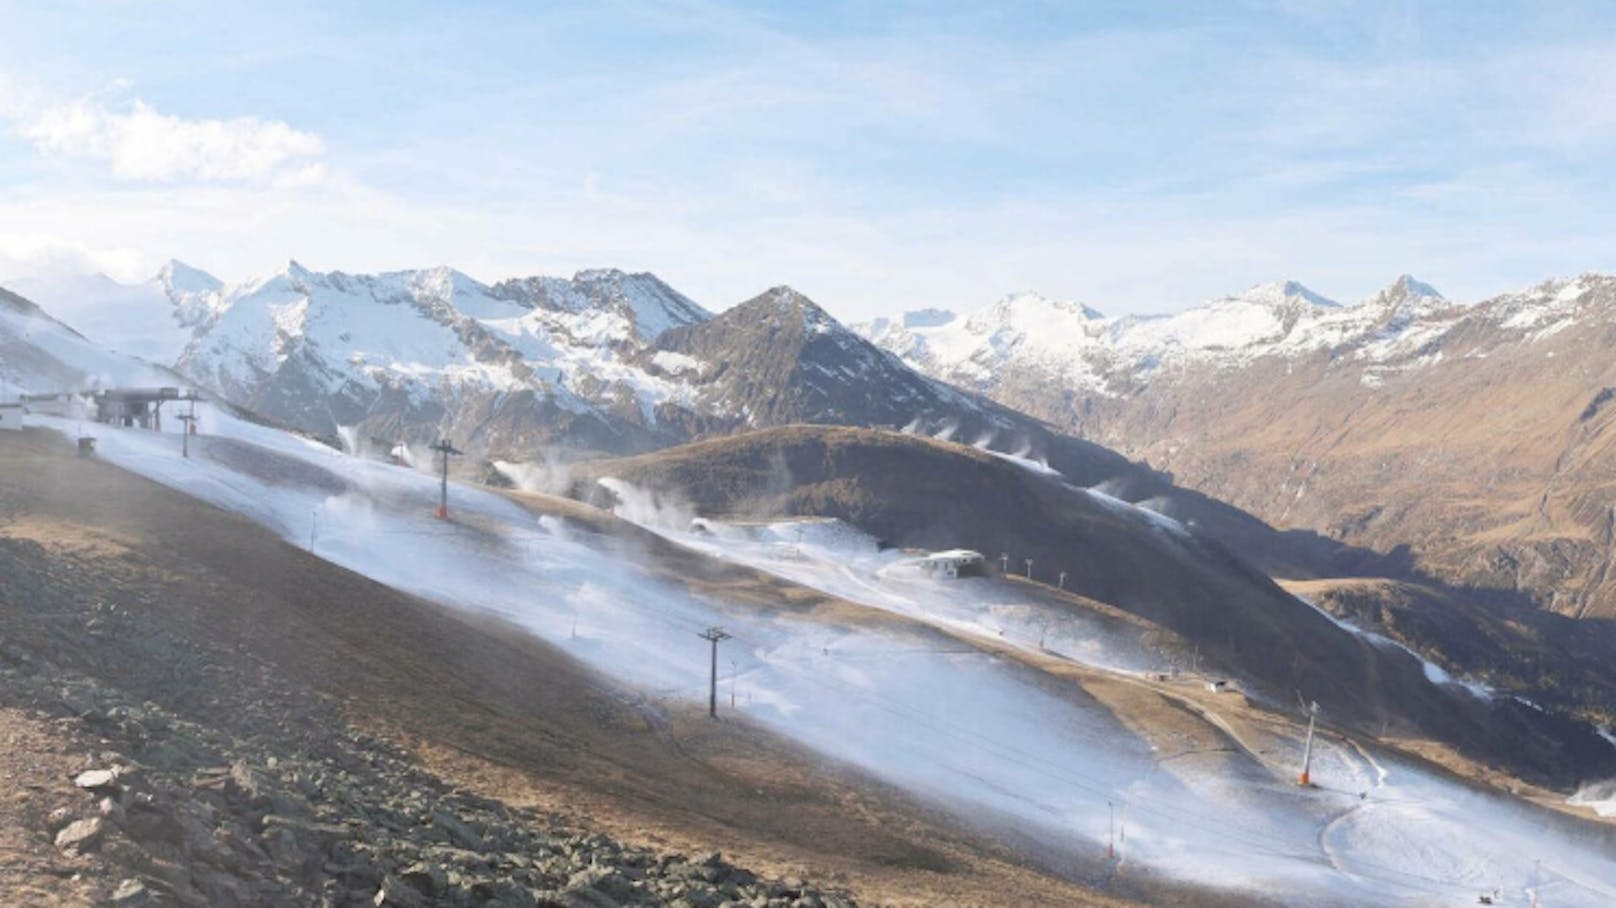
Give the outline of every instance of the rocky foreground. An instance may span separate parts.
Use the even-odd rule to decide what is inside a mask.
[[[20,788],[20,834],[48,856],[43,869],[85,900],[122,905],[608,906],[612,905],[751,906],[830,906],[854,904],[846,894],[820,891],[796,879],[765,880],[712,854],[701,856],[651,852],[447,785],[386,740],[350,729],[325,698],[276,680],[242,652],[227,661],[189,641],[144,626],[113,602],[80,603],[52,593],[45,577],[22,570],[8,574],[9,593],[26,595],[38,606],[32,615],[0,624],[0,711],[19,724],[49,731],[50,753],[6,751],[7,762],[30,756],[39,781]],[[144,660],[147,673],[206,677],[211,689],[192,689],[189,718],[62,664],[96,653],[88,662],[115,673],[126,662]],[[0,568],[24,565],[7,557],[30,544],[0,541]]]

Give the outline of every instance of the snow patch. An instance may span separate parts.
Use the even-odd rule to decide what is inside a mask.
[[[1340,628],[1383,648],[1400,650],[1418,662],[1427,680],[1434,684],[1460,687],[1478,699],[1485,701],[1492,701],[1497,695],[1489,686],[1471,679],[1456,677],[1438,665],[1422,656],[1401,642],[1345,621],[1319,606],[1307,597],[1293,594],[1293,598],[1315,611]]]

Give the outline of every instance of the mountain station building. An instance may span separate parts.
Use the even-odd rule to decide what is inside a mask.
[[[982,554],[973,550],[956,549],[930,553],[920,560],[921,568],[936,576],[953,579],[961,577],[986,575],[986,562]]]

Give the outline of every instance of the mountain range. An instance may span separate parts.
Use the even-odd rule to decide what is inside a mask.
[[[1406,274],[1369,299],[1342,306],[1292,281],[1269,283],[1168,316],[1108,318],[1087,305],[1016,293],[964,318],[936,308],[848,327],[791,287],[776,287],[715,315],[652,275],[599,270],[486,284],[447,268],[364,275],[311,271],[294,262],[267,278],[231,286],[176,261],[132,288],[99,276],[21,284],[55,312],[77,313],[88,338],[34,310],[61,343],[143,350],[212,394],[263,418],[353,449],[423,445],[447,436],[481,462],[630,455],[741,431],[808,423],[884,428],[960,442],[1176,521],[1271,576],[1302,582],[1368,575],[1434,587],[1388,601],[1381,613],[1458,596],[1488,603],[1489,611],[1457,610],[1474,636],[1523,621],[1555,639],[1566,633],[1536,624],[1539,610],[1591,618],[1616,612],[1610,577],[1616,488],[1603,453],[1616,375],[1601,355],[1614,331],[1612,278],[1590,275],[1462,306]],[[1376,624],[1359,591],[1348,599],[1357,618],[1454,670],[1528,686],[1523,645],[1470,664],[1458,659],[1452,619]],[[1602,685],[1585,682],[1598,659],[1554,670],[1569,709],[1599,717],[1612,714]],[[90,368],[46,370],[54,385],[107,382],[114,374],[94,358]]]
[[[1182,471],[1205,439],[1284,449],[1299,420],[1339,420],[1352,431],[1395,440],[1389,428],[1353,427],[1353,412],[1439,387],[1450,401],[1472,395],[1461,367],[1450,388],[1429,383],[1451,362],[1506,363],[1556,347],[1598,322],[1600,287],[1461,307],[1410,277],[1357,306],[1341,306],[1288,281],[1162,318],[1108,319],[1091,308],[1021,293],[964,320],[936,310],[851,330],[791,287],[774,287],[715,316],[651,275],[591,271],[487,285],[447,268],[360,276],[288,265],[281,273],[231,287],[175,262],[139,288],[88,280],[0,296],[0,376],[10,393],[96,386],[192,383],[226,406],[206,418],[190,460],[173,457],[172,436],[107,430],[98,457],[259,521],[300,548],[460,608],[490,597],[555,640],[653,648],[607,661],[627,679],[719,616],[666,613],[669,590],[639,583],[687,583],[694,609],[728,595],[780,611],[754,628],[743,611],[722,616],[744,638],[742,654],[769,650],[804,662],[814,680],[893,616],[970,632],[1040,689],[1079,697],[1065,679],[1091,662],[1124,721],[1143,721],[1151,747],[1140,752],[1142,773],[1160,774],[1159,745],[1177,754],[1226,752],[1231,744],[1182,753],[1181,715],[1208,709],[1207,720],[1252,764],[1211,773],[1215,786],[1240,777],[1291,801],[1293,743],[1252,748],[1231,715],[1295,716],[1293,697],[1322,702],[1333,735],[1352,735],[1498,786],[1548,786],[1544,803],[1603,804],[1616,702],[1606,675],[1615,640],[1586,608],[1585,633],[1573,618],[1532,607],[1525,590],[1485,580],[1444,582],[1425,547],[1381,544],[1287,519],[1265,521],[1212,493],[1264,488],[1267,448],[1232,458],[1201,476]],[[366,439],[408,445],[450,436],[471,453],[463,476],[522,481],[523,492],[456,487],[454,520],[418,527],[437,478],[331,451],[368,455]],[[994,578],[959,590],[908,575],[919,551],[963,546],[987,553]],[[878,668],[907,685],[911,658],[964,685],[956,650],[932,645],[883,654],[844,679]],[[494,557],[457,573],[434,539],[484,536],[492,519],[511,528],[481,540]],[[1153,442],[1146,419],[1176,407],[1154,432],[1195,424],[1169,465],[1126,435]],[[559,457],[564,462],[535,491],[517,466]],[[1597,439],[1610,394],[1586,402],[1577,418]],[[1521,365],[1508,374],[1531,394],[1558,372]],[[913,709],[943,704],[929,685],[912,688]],[[541,564],[500,576],[498,565],[546,552]],[[601,514],[614,512],[621,540],[600,541]],[[29,418],[70,436],[75,426],[44,411]],[[1439,439],[1421,441],[1423,464],[1448,457]],[[808,734],[805,741],[859,744],[867,736]],[[1498,425],[1519,424],[1520,399],[1506,400]],[[1499,456],[1477,440],[1470,469]],[[115,350],[168,351],[156,364]],[[864,754],[866,767],[891,771],[886,754]],[[1371,792],[1344,788],[1349,813]],[[1223,439],[1235,415],[1245,424],[1242,438]],[[331,447],[254,423],[298,429]],[[1245,696],[1219,703],[1232,678]],[[792,635],[760,649],[758,633]],[[1036,721],[1010,737],[1019,742],[1043,727]]]
[[[875,322],[857,326],[861,333],[919,369],[1037,416],[1171,473],[1179,482],[1242,507],[1277,525],[1312,529],[1353,546],[1409,553],[1411,567],[1454,583],[1519,594],[1536,604],[1571,616],[1616,616],[1612,571],[1616,484],[1609,455],[1616,370],[1607,352],[1616,336],[1616,277],[1588,274],[1461,306],[1406,274],[1370,299],[1341,307],[1293,283],[1265,285],[1166,317],[1108,319],[1088,308],[1029,295],[1011,296],[964,319],[926,313],[918,323]]]

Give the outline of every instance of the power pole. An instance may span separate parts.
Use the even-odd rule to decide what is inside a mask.
[[[1309,723],[1304,753],[1304,759],[1298,782],[1302,786],[1310,786],[1310,769],[1311,751],[1314,737],[1316,717],[1319,707],[1315,700],[1309,707]]]
[[[709,628],[697,636],[709,641],[711,645],[711,659],[709,709],[710,717],[716,718],[716,682],[717,660],[717,645],[722,640],[732,637],[721,628],[716,626]]]
[[[311,512],[311,524],[308,551],[312,554],[315,548],[318,514],[321,506],[317,504]]]
[[[732,711],[736,708],[736,679],[738,672],[738,665],[736,661],[732,659],[731,662],[732,669],[730,691],[730,704]]]
[[[446,439],[442,439],[429,448],[441,455],[441,480],[440,503],[437,513],[438,519],[447,519],[447,487],[450,457],[465,453],[457,449]]]
[[[1115,859],[1115,849],[1116,827],[1114,803],[1109,800],[1107,801],[1109,822],[1108,831],[1108,846],[1107,855],[1108,859]]]
[[[1058,577],[1058,589],[1064,591],[1064,583],[1068,575],[1068,574],[1065,570],[1059,572]]]
[[[1024,559],[1026,570],[1026,578],[1030,580],[1032,576],[1032,571],[1033,559],[1031,558]]]
[[[189,413],[178,416],[184,425],[182,433],[182,457],[188,458],[188,441],[191,434],[196,418],[194,413]]]

